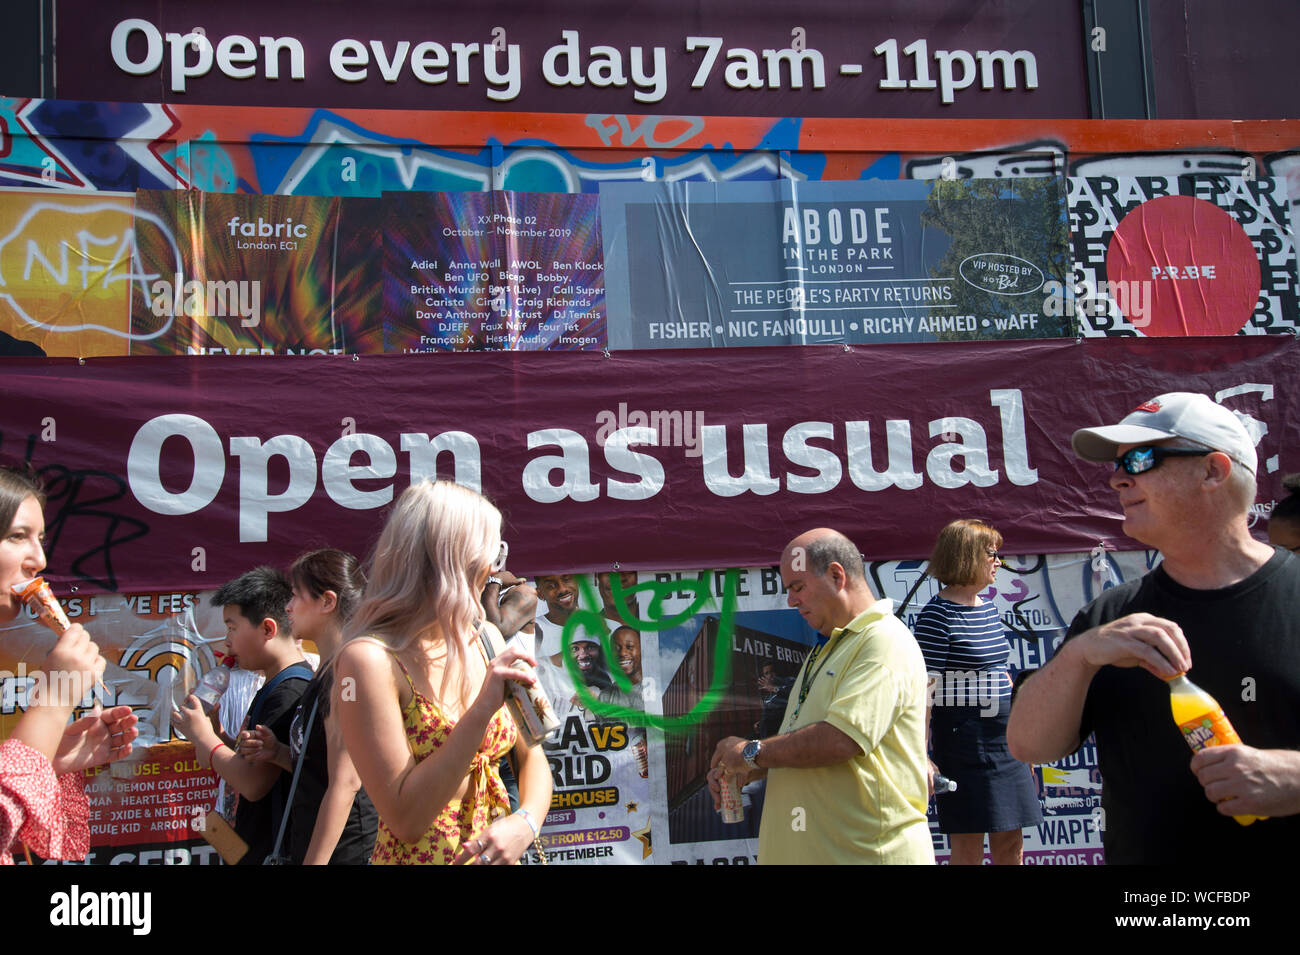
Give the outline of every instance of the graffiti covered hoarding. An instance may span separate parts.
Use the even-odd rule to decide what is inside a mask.
[[[0,97],[0,184],[16,187],[127,192],[142,189],[198,188],[206,191],[379,197],[385,192],[483,191],[594,192],[605,182],[692,181],[1022,178],[1071,174],[1081,176],[1215,174],[1289,179],[1293,205],[1296,200],[1300,121],[1135,122],[1057,119],[1011,120],[896,119],[888,123],[775,115],[668,115],[618,111],[589,113],[459,112],[435,109],[375,109],[228,107],[156,102],[95,102]]]
[[[968,178],[1002,180],[1002,193],[1031,188],[1021,181],[1074,171],[1076,178],[1151,180],[1150,198],[1159,198],[1159,182],[1199,181],[1191,193],[1235,216],[1259,253],[1262,289],[1246,330],[1291,327],[1295,274],[1286,212],[1300,194],[1297,123],[1209,123],[1193,131],[1178,123],[898,121],[887,126],[743,117],[457,113],[395,110],[346,111],[0,99],[0,184],[33,192],[4,199],[9,240],[0,252],[0,334],[9,353],[88,356],[209,348],[302,351],[453,350],[459,348],[600,348],[604,303],[592,249],[599,229],[594,206],[559,201],[558,193],[594,193],[612,183],[630,183],[653,192],[661,181],[799,183],[808,180],[948,179],[948,189],[963,189]],[[1132,192],[1103,185],[1109,214],[1078,209],[1072,244],[1084,291],[1075,302],[1072,283],[1008,300],[979,334],[1039,336],[1081,320],[1084,334],[1099,334],[1108,319],[1122,333],[1121,302],[1094,293],[1107,278],[1097,271],[1109,240],[1098,243],[1099,222],[1132,209],[1114,198]],[[272,193],[299,197],[309,206],[338,196],[320,215],[343,226],[323,239],[334,258],[289,282],[264,250],[221,250],[233,215],[204,218],[204,232],[176,230],[193,205],[220,206],[211,193],[246,194],[234,242],[294,241],[245,233],[282,224]],[[478,227],[460,207],[486,201],[461,195],[465,190],[492,192],[506,208],[496,226],[508,248],[477,247],[460,233]],[[271,310],[298,303],[310,316],[279,335],[248,324],[254,288],[236,286],[234,308],[226,291],[231,281],[265,284],[257,303]],[[183,292],[199,259],[193,248],[209,248],[211,278],[200,281],[201,300]],[[967,262],[967,279],[996,263],[1000,279],[1015,261],[1000,254]],[[183,189],[203,196],[145,198],[159,209],[138,212],[136,195]],[[430,201],[442,204],[443,222],[403,220]],[[1202,324],[1179,315],[1169,328],[1219,333],[1220,323]],[[439,273],[417,267],[422,261],[468,265]],[[214,311],[238,320],[233,330],[206,321]],[[382,202],[375,217],[353,198]],[[578,282],[552,280],[568,264]],[[547,236],[526,235],[530,215]],[[542,316],[503,315],[492,304]],[[373,274],[383,261],[391,265],[382,284]],[[1038,249],[1054,263],[1053,240]],[[84,192],[122,193],[91,201]],[[953,287],[978,293],[964,280]]]

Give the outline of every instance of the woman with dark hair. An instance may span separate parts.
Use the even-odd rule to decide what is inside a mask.
[[[950,839],[952,864],[981,864],[986,832],[994,864],[1021,864],[1024,827],[1041,822],[1041,813],[1031,769],[1010,756],[1005,737],[1012,690],[1007,663],[1010,648],[995,607],[978,596],[993,584],[1000,561],[1001,536],[993,527],[976,520],[957,520],[944,527],[939,535],[929,562],[928,574],[945,585],[922,611],[913,629],[930,673],[929,740],[932,749],[931,778],[939,772],[958,783],[958,789],[936,798],[941,829]]]
[[[343,628],[360,602],[366,581],[355,556],[339,549],[321,549],[299,556],[288,573],[294,595],[286,607],[295,638],[315,642],[322,661],[301,699],[291,725],[289,746],[279,742],[265,725],[247,733],[242,749],[254,760],[271,760],[291,774],[305,750],[289,817],[287,855],[294,864],[367,864],[374,846],[378,817],[356,771],[341,734],[336,710],[331,706],[334,659],[342,643]]]
[[[1290,493],[1273,508],[1268,524],[1269,544],[1300,553],[1300,473],[1286,475],[1283,480],[1283,486]]]
[[[127,706],[118,706],[68,723],[73,711],[101,676],[107,664],[85,630],[75,623],[60,635],[37,673],[26,710],[6,740],[0,743],[0,864],[12,864],[14,846],[22,843],[49,859],[82,860],[89,849],[88,806],[82,779],[83,770],[130,754],[138,720]],[[0,567],[0,625],[15,620],[22,610],[22,602],[12,587],[40,574],[45,566],[43,492],[32,472],[0,467]]]
[[[341,707],[340,725],[363,782],[381,818],[372,864],[515,864],[535,838],[551,800],[551,772],[541,746],[529,747],[520,737],[505,705],[507,681],[536,684],[536,677],[513,666],[518,659],[536,666],[531,655],[513,646],[489,660],[481,647],[480,627],[499,639],[485,619],[480,596],[502,549],[500,513],[483,495],[455,483],[422,481],[409,487],[394,505],[372,556],[365,596],[346,632],[352,636],[338,655],[338,683],[349,682],[354,700]],[[514,749],[521,807],[513,813],[497,767],[500,759]]]

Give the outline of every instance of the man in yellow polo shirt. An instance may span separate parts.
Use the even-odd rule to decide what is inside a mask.
[[[781,571],[790,603],[826,640],[808,655],[792,687],[780,734],[761,741],[727,737],[716,745],[708,781],[717,801],[720,773],[742,777],[742,783],[767,775],[758,857],[761,864],[933,864],[934,856],[925,812],[928,801],[925,735],[927,674],[919,648],[904,624],[892,615],[892,600],[876,598],[866,580],[865,567],[856,547],[839,532],[822,527],[794,538],[782,554]]]

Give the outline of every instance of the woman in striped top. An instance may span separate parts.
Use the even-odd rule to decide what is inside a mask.
[[[1020,864],[1022,860],[1022,828],[1041,822],[1041,812],[1031,770],[1011,757],[1004,740],[1012,690],[1007,663],[1010,648],[995,607],[979,596],[994,583],[1002,538],[995,529],[977,520],[957,520],[941,530],[929,562],[929,573],[944,586],[922,611],[913,629],[930,674],[929,736],[931,777],[938,772],[958,782],[958,789],[937,799],[941,831],[950,836],[951,864],[981,864],[985,832],[994,864]]]

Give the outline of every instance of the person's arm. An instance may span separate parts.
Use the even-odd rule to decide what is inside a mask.
[[[493,621],[504,635],[509,638],[535,619],[538,601],[537,594],[533,587],[521,581],[511,588],[499,604],[499,620]]]
[[[933,708],[933,702],[935,691],[933,683],[933,674],[927,686],[928,695],[926,710],[925,742],[927,757],[927,785],[929,795],[934,796],[934,780],[936,775],[940,775],[941,771],[929,756],[931,749],[931,720]]]
[[[112,729],[117,729],[123,755],[136,732],[129,708],[120,707],[67,723],[76,704],[91,690],[107,664],[82,626],[74,624],[60,636],[42,664],[39,687],[9,737],[0,746],[0,858],[7,858],[13,840],[20,840],[45,859],[83,860],[89,849],[88,803],[79,769],[106,760],[114,752]]]
[[[72,772],[56,778],[48,757],[18,739],[12,737],[0,743],[0,863],[11,863],[10,850],[19,840],[45,859],[82,860],[89,849],[88,804],[81,774]]]
[[[921,650],[927,671],[927,692],[925,734],[925,741],[927,757],[927,786],[929,795],[934,795],[934,777],[942,772],[928,755],[931,751],[931,718],[936,696],[941,692],[951,646],[950,630],[937,601],[932,601],[924,607],[913,628],[913,633]]]
[[[361,781],[349,755],[340,730],[335,709],[331,708],[330,714],[325,718],[329,782],[320,804],[310,843],[303,861],[303,865],[328,865],[348,820],[357,793],[361,787]]]
[[[211,711],[209,715],[209,720],[215,733],[220,741],[233,749],[237,743],[236,739],[225,732],[220,721],[220,706],[215,706]]]
[[[490,663],[478,696],[457,722],[443,744],[418,764],[411,753],[403,724],[399,685],[387,650],[368,640],[353,640],[344,646],[336,660],[337,682],[332,705],[337,709],[343,737],[365,789],[386,825],[401,842],[417,842],[445,806],[459,791],[494,713],[505,703],[505,680],[532,683],[535,678],[510,666],[518,658],[536,664],[531,655],[510,647]],[[342,687],[351,687],[346,701],[339,696]]]
[[[520,858],[535,838],[534,826],[539,830],[549,810],[552,791],[552,776],[542,745],[530,747],[521,737],[515,747],[520,799],[520,810],[498,819],[474,839],[467,841],[454,862],[462,864],[478,860],[485,856],[495,865],[511,865]]]
[[[106,662],[84,628],[74,623],[60,636],[43,662],[29,705],[9,735],[44,756],[53,763],[63,743],[68,721],[74,709],[104,672]]]
[[[770,737],[761,741],[760,751],[756,761],[761,770],[776,768],[817,768],[843,762],[863,754],[861,747],[847,734],[826,722],[817,722],[789,733]],[[727,737],[716,745],[711,766],[722,770],[729,775],[756,778],[743,758],[742,752],[748,741],[739,737]]]
[[[1092,678],[1103,666],[1142,667],[1164,680],[1191,668],[1192,663],[1186,639],[1177,623],[1139,612],[1087,630],[1064,642],[1049,663],[1021,684],[1013,704],[1007,728],[1007,743],[1012,756],[1023,763],[1051,763],[1075,751],[1082,741],[1080,732],[1084,705]]]
[[[282,770],[279,766],[269,762],[254,762],[239,755],[217,737],[197,698],[190,694],[172,718],[172,723],[195,745],[196,759],[200,764],[207,764],[243,797],[253,801],[261,800],[270,792]]]

